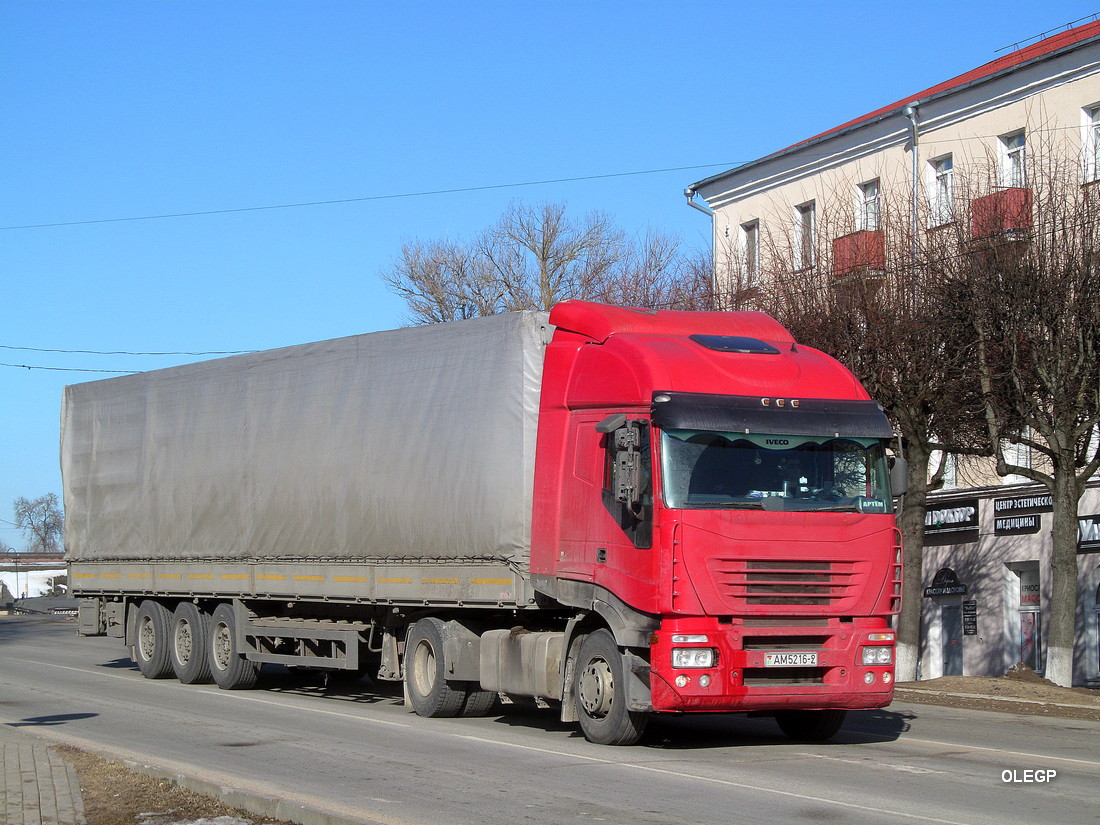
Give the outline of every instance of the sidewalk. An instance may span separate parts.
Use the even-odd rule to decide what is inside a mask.
[[[86,825],[82,798],[75,771],[44,741],[9,724],[0,724],[0,754],[2,758],[3,782],[0,786],[0,820],[6,825]]]

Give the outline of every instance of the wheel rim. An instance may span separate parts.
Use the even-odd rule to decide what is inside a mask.
[[[151,617],[144,617],[140,625],[138,636],[138,646],[139,652],[143,659],[150,661],[155,653],[156,645],[156,632]]]
[[[174,645],[176,657],[178,661],[185,664],[190,661],[192,654],[194,642],[190,623],[186,621],[181,621],[177,623],[174,636]]]
[[[425,640],[421,640],[417,645],[413,658],[413,665],[412,682],[415,689],[421,696],[430,696],[435,686],[435,677],[436,659],[433,647]]]
[[[609,712],[614,698],[614,680],[612,671],[608,662],[602,658],[596,658],[589,661],[583,669],[579,683],[579,693],[581,705],[585,712],[591,717],[597,719],[605,718]]]
[[[217,623],[212,636],[213,663],[220,670],[228,669],[232,656],[232,638],[229,627],[223,623]]]

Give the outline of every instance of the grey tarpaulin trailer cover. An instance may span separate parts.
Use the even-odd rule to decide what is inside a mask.
[[[212,561],[493,560],[523,571],[528,563],[536,433],[543,354],[550,335],[546,313],[520,312],[455,323],[368,334],[250,354],[65,387],[61,445],[68,560],[75,562],[142,560]]]

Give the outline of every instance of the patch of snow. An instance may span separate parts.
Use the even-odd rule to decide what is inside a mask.
[[[50,590],[49,580],[67,574],[67,569],[47,569],[29,568],[16,571],[0,571],[0,578],[15,598],[46,596]]]

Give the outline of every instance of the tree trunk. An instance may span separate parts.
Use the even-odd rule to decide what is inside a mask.
[[[909,441],[907,454],[909,486],[896,522],[903,535],[904,557],[902,577],[902,605],[898,625],[896,681],[914,681],[917,677],[921,637],[922,578],[925,516],[927,508],[929,453],[922,445]]]
[[[1067,462],[1063,456],[1055,462],[1054,473],[1051,562],[1050,566],[1051,594],[1048,615],[1047,637],[1046,678],[1061,686],[1071,686],[1073,678],[1073,657],[1076,625],[1078,561],[1077,554],[1078,532],[1078,503],[1079,497],[1072,459]]]

